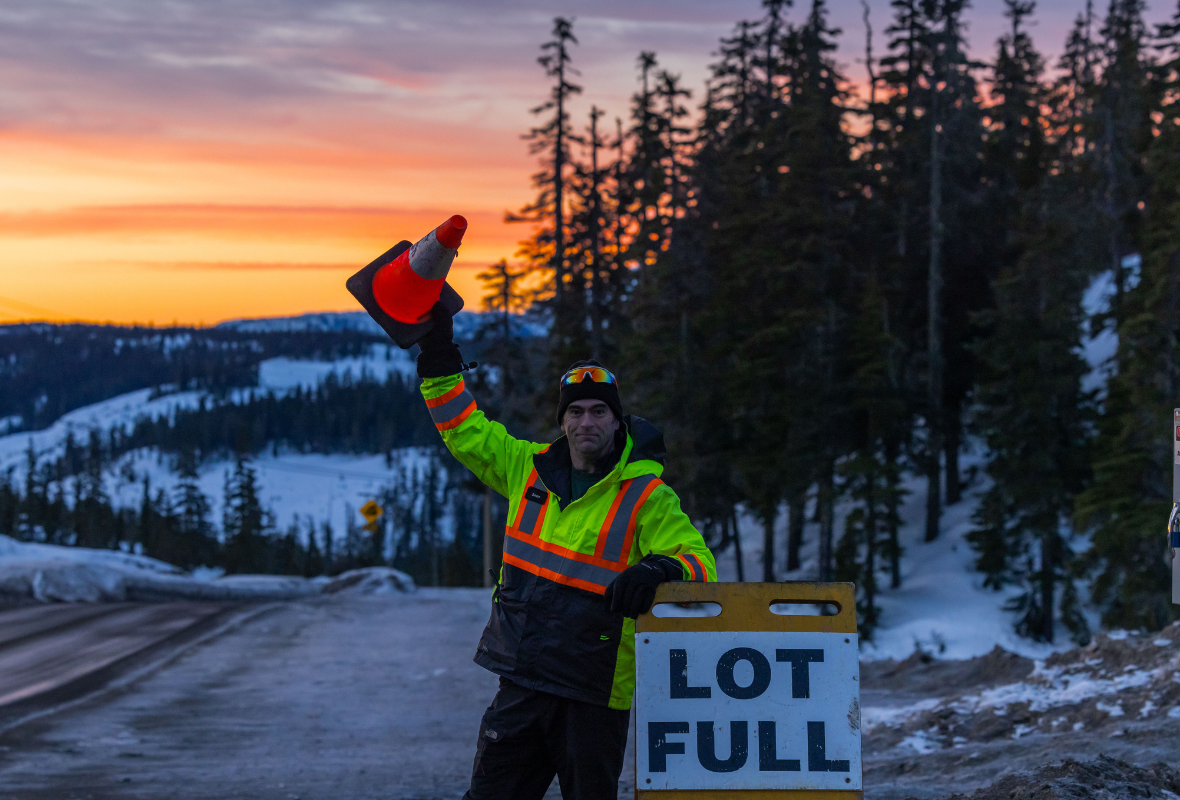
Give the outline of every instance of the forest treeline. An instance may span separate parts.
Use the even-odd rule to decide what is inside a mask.
[[[384,382],[331,373],[313,389],[298,389],[282,394],[253,390],[236,397],[207,395],[194,407],[103,431],[91,429],[85,442],[68,433],[60,453],[47,458],[30,448],[21,475],[0,471],[0,533],[22,541],[113,549],[131,549],[185,568],[220,567],[231,573],[330,575],[358,567],[389,564],[405,571],[422,585],[479,585],[482,581],[482,491],[441,446],[414,381],[392,371]],[[355,508],[347,510],[345,531],[334,531],[328,520],[277,518],[260,497],[254,457],[263,453],[384,453],[393,475],[374,499],[386,510],[373,530],[364,530]],[[223,515],[214,520],[210,501],[198,484],[198,466],[211,460],[233,463],[223,487]],[[123,457],[143,450],[165,460],[179,478],[176,487],[152,486],[150,471],[142,472]],[[139,507],[123,507],[110,496],[111,480],[141,484]],[[422,453],[421,458],[406,457],[406,451]]]
[[[181,390],[205,390],[221,396],[233,388],[257,386],[259,362],[279,356],[325,360],[366,355],[375,343],[390,344],[385,339],[352,331],[269,331],[244,334],[232,328],[154,328],[135,326],[32,323],[0,326],[0,433],[43,429],[69,411],[145,387],[168,387]]]
[[[1156,629],[1173,619],[1163,527],[1171,498],[1170,418],[1176,401],[1180,290],[1180,118],[1177,107],[1180,17],[1156,28],[1145,23],[1143,0],[1111,0],[1105,10],[1083,1],[1058,61],[1048,65],[1029,35],[1036,14],[1033,0],[1004,0],[1007,28],[983,61],[970,55],[966,41],[968,0],[891,0],[887,19],[874,18],[865,3],[863,31],[833,30],[824,0],[764,0],[762,18],[740,22],[720,44],[704,90],[692,91],[647,51],[637,58],[637,87],[625,117],[610,119],[596,106],[579,119],[571,109],[581,89],[574,23],[558,17],[538,59],[551,85],[525,138],[539,161],[535,202],[508,217],[534,226],[518,253],[485,271],[486,310],[498,315],[484,357],[503,379],[487,387],[488,406],[511,427],[547,437],[554,376],[579,357],[595,356],[618,372],[628,405],[666,428],[670,479],[717,547],[739,546],[736,508],[752,512],[763,525],[764,580],[775,580],[783,546],[786,570],[797,570],[807,509],[818,524],[818,579],[856,581],[862,629],[872,633],[879,587],[900,585],[899,510],[907,471],[926,482],[925,540],[939,537],[944,507],[963,500],[961,456],[969,439],[985,445],[987,479],[970,538],[988,586],[1017,586],[1017,630],[1038,640],[1090,638],[1078,594],[1083,579],[1106,625]],[[552,325],[544,367],[511,332],[512,314],[531,303]],[[1088,389],[1084,344],[1103,329],[1117,334],[1118,348],[1102,391]],[[833,54],[840,35],[860,38],[868,80],[857,91]],[[1087,286],[1104,274],[1114,286],[1106,308],[1091,316],[1082,305]],[[839,531],[833,506],[842,498],[854,508]],[[788,534],[780,543],[773,532],[785,508]]]

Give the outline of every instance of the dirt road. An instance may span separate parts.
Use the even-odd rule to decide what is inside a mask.
[[[22,713],[22,700],[71,689],[76,694],[96,685],[116,668],[150,648],[170,641],[197,628],[202,628],[238,606],[225,603],[178,602],[154,604],[113,603],[109,604],[60,604],[31,606],[0,612],[0,729],[6,718]]]
[[[383,798],[459,798],[467,786],[479,717],[495,692],[496,679],[470,661],[488,613],[488,593],[483,590],[423,590],[411,595],[336,598],[284,604],[191,651],[124,690],[31,722],[0,736],[0,797],[4,800],[66,800],[70,798]]]

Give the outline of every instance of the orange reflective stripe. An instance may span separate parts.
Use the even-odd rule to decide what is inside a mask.
[[[529,535],[536,534],[543,530],[544,520],[549,505],[550,495],[534,469],[532,473],[533,479],[526,488],[521,501],[515,528],[522,533]]]
[[[656,476],[648,474],[624,481],[601,529],[596,549],[596,555],[608,561],[626,563],[629,559],[639,512],[648,497],[662,482]]]
[[[512,523],[512,528],[518,528],[524,511],[525,501],[522,494],[521,502],[518,504],[518,508],[516,516]],[[534,468],[530,473],[528,480],[526,482],[526,492],[528,487],[533,485],[538,476],[536,471]]]
[[[539,576],[602,595],[617,575],[625,569],[625,564],[610,563],[530,536],[524,536],[510,528],[506,533],[504,549],[504,561]]]
[[[622,572],[628,565],[624,563],[608,561],[589,554],[579,552],[548,541],[525,535],[515,529],[509,528],[506,532],[506,537],[525,542],[541,551],[555,554],[566,560],[585,564],[614,572]]]
[[[601,595],[605,595],[605,587],[578,578],[572,577],[540,567],[522,559],[517,558],[506,552],[503,557],[504,563],[515,566],[540,577],[546,578],[555,582]]]
[[[533,574],[559,583],[602,595],[616,576],[627,568],[640,510],[647,498],[663,482],[653,475],[645,475],[622,482],[602,525],[593,555],[583,553],[544,540],[540,537],[551,496],[534,468],[530,473],[514,519],[506,528],[504,548],[504,563],[518,567]]]
[[[628,482],[620,487],[604,521],[596,546],[595,555],[600,558],[602,557],[605,549],[614,520],[622,503],[630,482]]]
[[[469,417],[478,407],[473,398],[470,403],[459,415],[444,423],[436,423],[436,428],[440,431],[450,430],[457,427]]]
[[[620,556],[624,564],[628,561],[632,546],[639,513],[647,499],[658,486],[663,485],[662,481],[654,477],[643,490],[636,504],[628,524],[627,530]]]
[[[465,383],[462,379],[457,385],[440,397],[427,399],[426,404],[432,420],[439,431],[451,430],[463,423],[476,409],[476,403],[472,395],[466,390]]]
[[[688,553],[676,556],[686,567],[690,576],[689,580],[696,581],[707,581],[707,572],[703,564],[695,554]]]
[[[426,399],[425,402],[428,408],[432,408],[443,405],[466,391],[465,380],[461,378],[458,384],[450,390],[438,397]]]

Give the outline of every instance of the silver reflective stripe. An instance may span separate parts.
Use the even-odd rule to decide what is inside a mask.
[[[456,418],[474,402],[474,397],[465,389],[463,392],[445,403],[428,409],[433,422],[437,425],[449,422]]]
[[[526,535],[533,535],[537,520],[540,514],[542,508],[543,502],[536,502],[532,501],[527,498],[528,488],[522,498],[524,504],[524,508],[519,526],[519,530]],[[532,483],[530,488],[534,487],[543,493],[548,497],[548,494],[542,481],[539,478]]]
[[[446,277],[458,250],[447,248],[439,242],[435,231],[431,231],[410,248],[408,259],[412,270],[419,276],[428,280],[436,280]]]
[[[537,546],[509,535],[505,539],[505,552],[509,555],[539,567],[564,576],[581,580],[605,588],[617,577],[618,573],[606,568],[566,558],[556,553],[544,550]]]
[[[602,556],[606,561],[619,561],[622,555],[621,551],[624,545],[628,526],[637,504],[644,491],[653,481],[657,480],[656,475],[646,474],[631,480],[609,528]]]

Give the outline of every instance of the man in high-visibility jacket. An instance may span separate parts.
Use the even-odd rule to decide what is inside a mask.
[[[418,369],[428,410],[447,447],[475,476],[510,500],[502,568],[489,619],[474,660],[500,677],[499,691],[481,721],[471,785],[465,797],[471,800],[539,800],[557,775],[564,800],[614,800],[623,763],[634,684],[634,618],[650,609],[658,583],[670,580],[716,581],[715,562],[703,539],[682,510],[676,493],[660,480],[665,448],[660,430],[641,418],[623,415],[617,380],[598,362],[580,362],[560,378],[557,420],[565,435],[548,445],[514,439],[501,424],[488,420],[464,385],[462,356],[453,342],[453,322],[440,303],[432,312],[436,328],[421,342]]]

